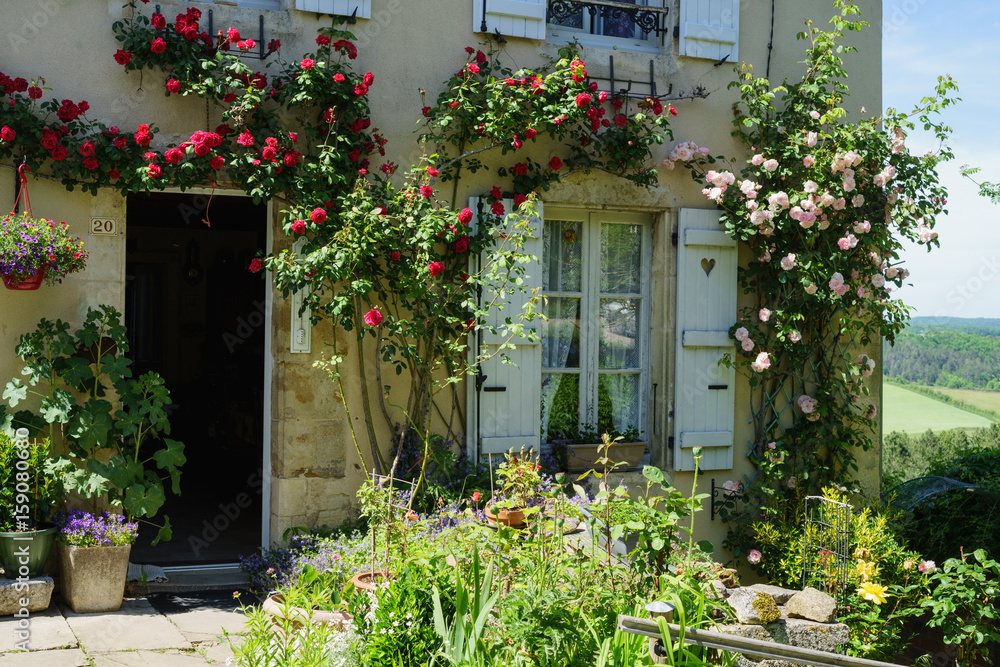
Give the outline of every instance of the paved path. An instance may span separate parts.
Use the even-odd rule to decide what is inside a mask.
[[[208,664],[224,666],[232,653],[222,630],[234,635],[242,630],[244,621],[237,604],[226,594],[161,594],[149,597],[126,599],[119,611],[110,613],[75,614],[59,599],[54,599],[48,610],[31,614],[29,653],[14,651],[16,619],[0,618],[0,667],[196,667]]]

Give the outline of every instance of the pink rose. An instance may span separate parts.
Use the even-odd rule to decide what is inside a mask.
[[[761,561],[762,556],[761,552],[753,548],[749,553],[747,557],[748,563],[755,564]]]
[[[759,318],[762,322],[767,322],[770,317],[771,313],[770,309],[765,308],[760,309],[758,314]]]
[[[383,321],[383,316],[377,307],[368,311],[364,316],[364,322],[369,326],[376,327]]]
[[[751,368],[756,372],[761,372],[770,368],[771,363],[767,352],[760,352],[755,361],[751,363]]]

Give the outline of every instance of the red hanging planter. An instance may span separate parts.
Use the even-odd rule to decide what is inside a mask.
[[[44,280],[45,272],[45,268],[41,267],[36,273],[21,279],[4,274],[0,274],[3,280],[5,287],[10,290],[38,290]]]

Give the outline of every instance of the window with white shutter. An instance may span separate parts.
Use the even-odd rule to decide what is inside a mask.
[[[371,0],[295,0],[295,8],[301,11],[305,11],[345,16],[353,15],[357,18],[371,18]]]
[[[546,40],[546,19],[547,5],[546,0],[473,0],[473,32],[482,33],[497,33],[506,36]]]
[[[735,63],[739,61],[738,43],[739,33],[739,10],[740,0],[680,0],[679,31],[679,55]]]
[[[537,331],[540,320],[525,324],[537,332],[532,340],[515,336],[510,341],[515,347],[494,355],[509,337],[502,334],[507,317],[516,322],[527,300],[533,296],[532,288],[540,286],[541,274],[538,262],[533,261],[524,265],[524,291],[502,296],[498,303],[503,309],[493,308],[483,326],[470,341],[470,360],[479,355],[493,355],[481,363],[479,375],[467,382],[467,417],[469,442],[481,457],[523,447],[540,451],[539,405],[540,401],[540,347]],[[534,219],[533,226],[535,232],[525,243],[522,253],[537,257],[541,255],[541,219]],[[506,212],[514,211],[513,200],[505,199],[503,203]],[[482,302],[487,303],[497,298],[483,291]],[[469,206],[472,211],[477,211],[478,198],[471,198]],[[537,215],[542,215],[542,203],[536,202]],[[494,327],[498,333],[491,333],[487,327]]]
[[[678,240],[675,395],[674,420],[674,469],[682,471],[694,470],[693,447],[701,447],[703,451],[700,466],[701,470],[727,470],[733,467],[735,400],[735,371],[718,364],[724,354],[734,352],[734,341],[727,333],[737,317],[737,243],[723,229],[719,222],[720,212],[714,209],[681,209]]]

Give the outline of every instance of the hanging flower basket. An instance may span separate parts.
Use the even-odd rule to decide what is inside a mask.
[[[27,277],[20,279],[14,276],[5,273],[0,275],[6,288],[10,290],[36,290],[40,287],[45,276],[45,269],[43,266],[33,274]]]

